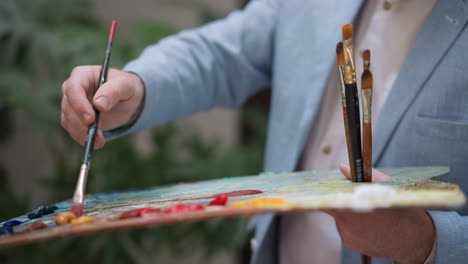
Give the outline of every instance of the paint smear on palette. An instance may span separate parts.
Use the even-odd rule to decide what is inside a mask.
[[[53,214],[43,215],[35,219],[28,219],[27,214],[13,219],[23,223],[11,227],[11,222],[1,227],[0,246],[31,243],[37,241],[139,227],[155,226],[172,223],[182,223],[222,217],[244,216],[265,212],[265,209],[285,213],[289,210],[308,210],[332,208],[355,208],[370,204],[372,208],[403,207],[416,207],[446,209],[457,209],[465,203],[465,196],[457,185],[432,181],[431,177],[447,174],[449,170],[445,167],[408,167],[410,168],[382,169],[387,175],[393,176],[393,180],[379,184],[393,187],[395,192],[383,201],[376,204],[375,190],[359,189],[354,193],[355,188],[365,183],[354,183],[347,181],[339,171],[325,171],[286,173],[264,173],[254,176],[245,176],[178,184],[144,189],[91,195],[86,196],[83,210],[84,214],[95,218],[94,222],[74,227],[69,224],[57,226],[55,219],[59,214],[68,211],[71,205],[70,199],[56,204],[57,209]],[[349,195],[359,194],[360,199],[348,199]],[[34,232],[22,233],[29,225]],[[49,227],[42,230],[43,224],[30,225],[37,222],[45,224]],[[337,206],[337,200],[341,201]]]
[[[140,208],[127,211],[124,212],[117,218],[121,220],[124,219],[140,217],[146,214],[150,214],[159,213],[163,212],[159,209],[157,209],[146,207],[142,208]]]
[[[230,204],[229,207],[233,208],[252,207],[281,207],[288,206],[290,203],[283,199],[275,198],[256,198],[258,199],[254,199],[245,201],[235,202]]]
[[[204,210],[205,208],[205,206],[198,204],[178,204],[173,206],[172,206],[165,210],[164,211],[165,214],[175,214],[190,213]]]
[[[214,195],[199,197],[195,197],[180,199],[176,199],[178,202],[190,200],[197,200],[212,199],[217,197],[218,195],[223,194],[227,195],[227,197],[236,197],[254,195],[263,193],[262,191],[258,190],[252,190],[246,189],[248,190],[242,190],[232,191],[224,193],[212,194]]]
[[[218,195],[212,200],[208,203],[208,206],[224,206],[228,201],[228,195],[223,193]]]
[[[229,197],[245,196],[250,195],[262,194],[261,193],[263,192],[259,190],[240,190],[238,191],[232,191],[225,194]],[[215,198],[216,195],[215,195],[210,198]]]

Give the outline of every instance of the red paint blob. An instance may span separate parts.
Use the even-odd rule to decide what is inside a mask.
[[[120,214],[119,219],[124,219],[140,217],[141,215],[141,213],[135,210],[129,210],[131,211],[127,211]]]
[[[228,200],[228,198],[227,194],[223,193],[218,195],[213,200],[208,203],[209,206],[222,206],[226,204]]]
[[[28,225],[28,227],[24,230],[28,232],[36,230],[44,229],[48,227],[47,225],[42,222],[35,222],[35,223]]]
[[[144,207],[146,208],[142,208],[134,209],[137,211],[141,213],[141,214],[145,214],[154,213],[161,212],[161,209],[156,209],[149,207]]]
[[[142,216],[143,214],[156,213],[161,211],[160,209],[156,209],[148,207],[144,208],[140,208],[127,211],[120,214],[119,219],[123,219],[134,218]]]
[[[165,210],[164,213],[168,214],[185,213],[199,211],[204,210],[205,207],[203,205],[197,204],[177,204]]]

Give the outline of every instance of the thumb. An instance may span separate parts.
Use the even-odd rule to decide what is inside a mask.
[[[109,81],[105,83],[99,88],[94,96],[93,105],[101,112],[106,112],[110,110],[121,101],[125,101],[131,98],[134,94],[134,89],[129,85],[125,85],[125,80],[114,80]]]
[[[378,170],[373,168],[372,171],[372,182],[379,182],[391,180],[392,178],[384,173]],[[351,180],[351,172],[349,166],[345,164],[341,163],[339,167],[340,170],[343,174],[348,180]]]
[[[352,180],[350,168],[349,166],[343,163],[342,162],[339,166],[339,168],[342,173],[347,179],[351,181]]]

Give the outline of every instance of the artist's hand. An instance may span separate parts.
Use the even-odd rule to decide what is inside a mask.
[[[74,140],[83,145],[87,134],[88,126],[94,121],[95,115],[91,103],[101,112],[99,127],[95,143],[95,148],[100,148],[106,143],[102,132],[127,124],[143,102],[144,92],[144,86],[140,78],[135,74],[115,69],[109,69],[108,73],[107,82],[100,87],[96,93],[101,66],[80,66],[73,69],[69,78],[62,84],[62,94],[63,92],[62,105],[61,122],[63,127],[67,130]]]
[[[435,228],[429,215],[422,209],[379,209],[372,212],[366,213],[362,213],[352,212],[348,210],[326,210],[324,211],[334,217],[337,227],[339,233],[345,246],[354,251],[370,256],[393,260],[399,263],[424,263],[431,251],[435,240]],[[373,171],[373,181],[385,181],[392,178],[375,169]],[[350,168],[345,165],[341,165],[340,169],[347,178],[351,179]]]

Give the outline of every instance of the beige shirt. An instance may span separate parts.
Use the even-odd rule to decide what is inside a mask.
[[[372,107],[373,123],[377,120],[381,109],[407,55],[436,0],[373,0],[366,2],[360,16],[355,39],[356,73],[359,85],[362,72],[362,59],[360,55],[363,50],[371,49],[371,69],[373,76],[373,103]],[[333,218],[320,212],[290,214],[282,218],[280,225],[280,264],[318,263],[325,264],[337,264],[341,262],[341,241],[335,226]],[[341,102],[340,85],[337,67],[331,74],[318,116],[304,152],[301,165],[301,170],[322,170],[337,169],[340,163],[348,163]]]

